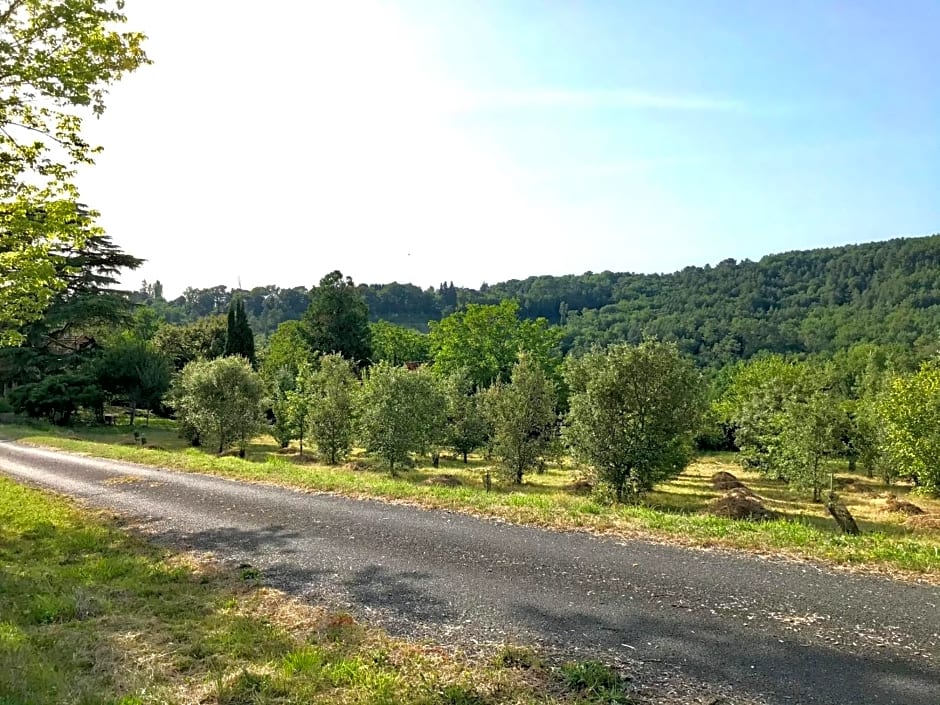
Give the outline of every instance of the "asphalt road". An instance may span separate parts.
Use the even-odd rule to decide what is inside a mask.
[[[694,702],[940,705],[940,588],[828,570],[811,564],[763,558],[730,551],[694,550],[649,542],[598,537],[578,532],[555,532],[375,501],[361,501],[75,456],[0,442],[0,471],[20,480],[78,497],[90,505],[118,511],[144,524],[155,537],[259,568],[269,583],[295,595],[340,606],[386,626],[392,632],[465,645],[526,641],[582,657],[593,654],[625,664],[642,690],[695,691]]]

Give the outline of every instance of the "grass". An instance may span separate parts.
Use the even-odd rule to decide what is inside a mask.
[[[528,475],[522,486],[497,483],[491,493],[483,490],[482,476],[488,465],[479,457],[466,466],[458,459],[444,457],[438,470],[425,461],[393,478],[373,460],[356,454],[348,464],[333,467],[316,464],[309,455],[301,461],[294,448],[282,453],[268,437],[260,437],[248,448],[248,458],[222,457],[186,446],[169,423],[136,430],[146,436],[147,446],[140,447],[127,427],[61,429],[0,426],[0,436],[68,451],[133,462],[356,497],[378,497],[559,529],[582,529],[624,536],[647,536],[692,546],[736,548],[768,554],[779,554],[940,581],[940,530],[917,529],[903,523],[904,516],[884,512],[884,495],[889,492],[911,499],[927,512],[940,516],[940,500],[907,497],[910,488],[900,485],[887,487],[856,474],[837,473],[840,495],[858,521],[863,534],[857,537],[841,535],[822,505],[812,503],[783,484],[740,469],[729,454],[700,457],[676,480],[660,485],[637,505],[612,505],[602,497],[577,491],[578,470],[564,463],[551,465],[546,473]],[[709,502],[721,494],[710,485],[711,475],[720,469],[734,473],[762,498],[766,506],[781,515],[781,520],[756,523],[713,517],[705,511]],[[446,478],[456,487],[439,483]]]
[[[262,585],[256,573],[227,570],[193,556],[159,549],[118,528],[110,518],[78,509],[63,500],[0,478],[0,702],[4,705],[147,705],[159,703],[235,705],[301,703],[463,705],[614,702],[570,679],[569,671],[545,666],[535,653],[516,646],[503,648],[513,659],[473,657],[431,646],[395,639],[348,616],[300,603]]]

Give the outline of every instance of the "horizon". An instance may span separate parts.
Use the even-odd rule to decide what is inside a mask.
[[[918,236],[940,230],[940,88],[932,75],[940,55],[931,33],[940,21],[940,5],[916,0],[897,8],[872,1],[701,4],[688,0],[656,5],[431,3],[427,0],[369,1],[301,6],[277,0],[260,13],[178,0],[149,3],[130,1],[127,27],[148,33],[147,50],[154,62],[111,89],[104,117],[86,123],[89,142],[105,146],[95,166],[79,171],[80,198],[102,214],[100,222],[123,250],[148,262],[121,281],[160,280],[167,290],[276,281],[316,283],[324,270],[338,269],[361,282],[412,282],[423,288],[446,280],[467,285],[587,271],[666,273],[729,259],[752,260],[774,253]]]

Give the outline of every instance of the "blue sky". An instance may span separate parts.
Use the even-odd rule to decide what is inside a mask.
[[[411,281],[424,286],[448,279],[467,286],[536,274],[592,271],[665,271],[789,250],[940,232],[940,52],[934,35],[940,24],[940,2],[717,2],[436,2],[431,1],[310,3],[271,0],[261,17],[246,3],[129,0],[129,24],[148,33],[154,63],[113,90],[108,113],[89,130],[107,151],[82,178],[83,197],[103,213],[103,223],[125,249],[150,261],[129,280],[161,279],[171,295],[187,285],[309,285],[334,267],[364,282]]]

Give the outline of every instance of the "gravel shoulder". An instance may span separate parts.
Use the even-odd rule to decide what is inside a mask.
[[[706,550],[517,526],[453,513],[323,495],[76,456],[0,441],[0,470],[9,476],[79,498],[90,506],[117,511],[158,539],[259,568],[271,584],[290,593],[343,608],[384,625],[392,632],[478,649],[507,641],[535,643],[573,658],[601,657],[624,665],[642,693],[675,694],[676,702],[729,703],[791,703],[935,705],[940,701],[940,588],[827,569],[823,567],[726,551]]]

